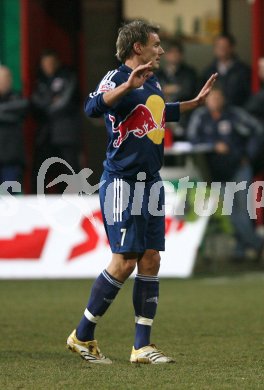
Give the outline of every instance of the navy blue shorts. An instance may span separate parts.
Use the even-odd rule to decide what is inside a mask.
[[[113,253],[124,253],[128,252],[143,253],[147,249],[152,249],[164,251],[165,247],[165,208],[164,189],[162,181],[160,177],[150,181],[143,180],[133,181],[115,176],[104,171],[101,181],[105,181],[99,191],[100,201],[104,224],[107,236]]]

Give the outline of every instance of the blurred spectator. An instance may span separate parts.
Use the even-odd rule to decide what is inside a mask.
[[[228,103],[232,105],[240,106],[244,105],[250,95],[250,90],[251,86],[250,81],[250,68],[238,58],[235,52],[235,40],[233,36],[229,35],[221,35],[216,38],[214,46],[214,52],[215,58],[211,64],[206,68],[203,74],[202,81],[206,80],[213,73],[218,72],[218,81],[220,84]]]
[[[49,157],[59,157],[66,161],[73,169],[77,173],[80,169],[79,159],[80,157],[80,140],[81,120],[79,110],[79,106],[78,85],[76,76],[69,68],[62,66],[56,52],[50,50],[44,52],[40,60],[40,69],[35,88],[32,97],[32,106],[39,126],[37,130],[35,157],[34,161],[32,190],[36,193],[36,180],[39,169],[42,163]],[[62,164],[56,164],[56,170],[53,169],[53,175],[57,176],[66,171]],[[65,187],[60,187],[58,192],[62,192]]]
[[[245,106],[245,109],[251,114],[257,118],[262,124],[263,129],[264,131],[264,58],[260,58],[258,62],[258,73],[261,83],[261,88],[258,93],[255,94],[250,97]],[[260,181],[264,181],[264,135],[261,143],[260,152],[255,162],[254,166],[254,170],[256,175],[255,179]],[[258,225],[263,227],[264,219],[264,211],[262,207],[258,211],[257,225]],[[261,192],[259,189],[257,196],[258,201],[261,199],[263,190]]]
[[[178,41],[172,40],[167,43],[167,47],[165,49],[165,53],[162,59],[161,67],[157,74],[158,79],[161,84],[166,102],[185,101],[190,100],[196,92],[197,86],[197,75],[195,69],[186,63],[184,57],[184,46]],[[190,113],[181,114],[180,122],[176,124],[174,123],[170,125],[173,126],[175,134],[178,140],[180,138],[185,134],[184,129],[186,126]]]
[[[260,58],[258,62],[258,72],[261,83],[261,88],[259,92],[251,96],[248,101],[247,101],[245,106],[246,110],[257,118],[262,124],[264,129],[264,58]]]
[[[249,216],[247,209],[247,190],[253,179],[252,164],[258,152],[259,144],[259,136],[261,136],[262,130],[261,124],[251,116],[243,109],[231,106],[225,104],[225,99],[222,90],[215,88],[207,98],[206,107],[197,109],[193,114],[190,121],[188,129],[188,136],[191,142],[195,144],[204,143],[211,144],[214,152],[207,154],[206,158],[212,181],[219,182],[238,182],[247,181],[247,189],[236,192],[233,199],[233,194],[226,192],[229,202],[233,202],[231,221],[233,225],[237,242],[234,258],[241,261],[245,256],[246,248],[254,248],[259,259],[263,248],[263,241],[255,232],[252,221]],[[224,186],[222,186],[222,196],[223,194]]]
[[[24,143],[22,127],[22,121],[28,106],[28,101],[22,98],[19,94],[12,90],[12,76],[10,70],[4,66],[0,66],[0,184],[6,181],[17,181],[22,185],[23,174],[25,162],[24,149]],[[9,188],[9,192],[12,193],[12,189]]]

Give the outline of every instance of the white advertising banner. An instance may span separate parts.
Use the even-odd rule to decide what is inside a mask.
[[[51,195],[47,196],[1,196],[0,204],[0,278],[81,278],[96,277],[107,265],[111,257],[111,253],[104,230],[99,204],[99,197],[95,195],[88,196],[68,195],[60,196]],[[191,275],[194,266],[197,250],[201,242],[209,217],[199,217],[193,222],[187,222],[177,219],[173,214],[172,210],[179,200],[176,193],[166,196],[166,251],[161,253],[162,259],[160,276],[185,278]]]

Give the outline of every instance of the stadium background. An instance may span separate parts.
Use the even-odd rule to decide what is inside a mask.
[[[117,30],[122,21],[138,17],[146,17],[161,25],[161,34],[165,38],[179,34],[183,35],[187,61],[199,71],[211,60],[213,37],[221,32],[233,33],[237,41],[237,51],[240,57],[252,67],[252,91],[258,91],[260,84],[257,69],[258,60],[264,53],[263,32],[264,0],[249,1],[245,0],[219,1],[204,0],[194,5],[191,1],[153,0],[142,3],[130,0],[100,0],[96,1],[82,0],[0,0],[0,61],[11,69],[14,76],[14,88],[21,90],[26,97],[30,97],[33,91],[40,55],[47,47],[57,51],[63,63],[72,67],[78,76],[83,102],[89,90],[93,90],[101,76],[109,69],[115,68],[118,64],[114,55]],[[88,120],[83,116],[83,135],[82,166],[88,166],[93,172],[91,183],[98,183],[101,173],[101,168],[105,153],[106,135],[103,121]],[[30,182],[34,145],[36,134],[36,124],[30,116],[24,126],[24,135],[26,151],[26,168],[23,190],[26,195],[31,193],[31,182]],[[21,233],[30,232],[28,239],[40,248],[44,238],[36,238],[33,226],[25,226],[22,232],[10,231],[9,236],[16,234],[15,239],[24,241],[27,236],[17,237]],[[4,253],[4,258],[21,257],[18,253],[6,253],[6,247],[12,246],[9,240],[1,241],[0,258]],[[198,16],[201,27],[200,36],[195,36],[193,31],[194,25],[193,20]],[[223,240],[216,235],[209,242],[216,242],[217,247],[221,247]],[[260,210],[258,223],[263,225],[263,214]],[[206,245],[203,253],[212,252],[210,245]],[[14,227],[16,223],[15,218],[13,223],[8,222]],[[85,246],[94,247],[86,242]],[[189,174],[187,167],[184,174]],[[104,15],[104,23],[100,22]],[[45,231],[41,233],[45,237]]]
[[[132,342],[133,326],[131,296],[132,281],[128,282],[122,294],[106,317],[106,321],[98,330],[98,338],[102,340],[102,349],[110,352],[110,356],[115,361],[115,365],[102,371],[96,367],[90,370],[74,356],[68,356],[64,349],[65,338],[81,313],[92,282],[73,280],[55,281],[43,280],[0,280],[0,318],[2,337],[0,349],[0,387],[7,389],[21,388],[30,389],[54,388],[137,389],[139,384],[146,389],[199,389],[264,389],[263,318],[263,270],[247,265],[226,265],[221,258],[219,262],[207,258],[207,251],[223,255],[226,242],[213,232],[210,237],[209,248],[202,246],[202,262],[196,264],[193,277],[183,281],[172,279],[163,280],[161,303],[154,330],[154,337],[168,353],[176,357],[177,365],[166,368],[130,367],[127,362]],[[41,52],[49,46],[58,51],[63,62],[74,67],[78,74],[83,99],[105,71],[117,65],[114,55],[117,29],[123,20],[135,17],[147,17],[174,32],[178,14],[170,11],[183,3],[178,0],[147,0],[143,2],[127,0],[0,0],[0,61],[12,69],[15,87],[29,97],[33,88],[36,70]],[[257,61],[264,53],[264,0],[201,0],[196,3],[206,8],[213,4],[217,9],[221,32],[232,32],[237,39],[239,56],[252,66],[252,90],[257,91],[260,85],[257,70]],[[89,122],[83,119],[84,137],[83,166],[89,166],[94,172],[94,181],[98,182],[105,151],[105,129],[103,123]],[[35,123],[28,118],[24,127],[29,171],[32,163],[31,159],[35,133]],[[204,60],[209,57],[212,46],[211,42],[202,42],[198,50],[202,50]],[[186,42],[187,58],[191,63],[197,54],[192,42]],[[195,3],[185,0],[184,16],[188,15]],[[27,172],[25,180],[25,193],[30,194],[30,180]],[[0,218],[1,230],[5,230],[4,223],[9,219],[8,215]],[[52,277],[53,266],[51,262],[48,277]],[[205,65],[198,60],[197,67]]]
[[[137,17],[147,16],[173,34],[178,13],[174,8],[180,5],[176,2],[153,0],[140,4],[131,0],[100,0],[96,1],[82,0],[65,0],[65,2],[48,0],[0,0],[0,61],[10,67],[14,75],[15,87],[19,90],[23,89],[24,94],[29,97],[32,92],[37,68],[40,55],[46,47],[57,50],[63,62],[74,67],[78,74],[83,99],[96,85],[97,81],[106,70],[117,65],[114,55],[117,30],[122,20]],[[263,29],[264,6],[262,0],[249,1],[245,0],[218,0],[212,1],[204,0],[196,4],[200,9],[213,9],[216,13],[220,23],[220,31],[233,33],[237,39],[238,53],[245,62],[252,64],[252,87],[254,91],[259,89],[259,79],[257,73],[257,60],[264,54]],[[90,123],[84,121],[83,126],[90,131],[84,132],[86,138],[84,160],[94,172],[96,181],[100,176],[100,164],[104,157],[105,133],[103,125]],[[211,50],[212,42],[205,44],[192,46],[187,43],[186,48],[187,60],[199,67],[204,66]],[[30,159],[33,146],[34,128],[33,124],[26,124],[25,133],[29,168],[32,163]],[[186,3],[181,1],[184,5],[183,9],[185,18],[193,7],[190,1]],[[25,192],[30,193],[29,180],[26,180]],[[107,15],[102,23],[102,16]]]

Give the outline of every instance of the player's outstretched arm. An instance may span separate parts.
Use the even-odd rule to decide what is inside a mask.
[[[180,103],[180,112],[182,113],[196,108],[204,104],[206,99],[212,88],[217,78],[218,74],[216,73],[209,78],[197,96],[197,97],[189,101],[181,102]]]
[[[116,88],[103,94],[103,99],[106,105],[110,107],[114,105],[124,96],[132,90],[141,87],[145,82],[152,74],[151,70],[152,68],[152,62],[148,62],[150,63],[144,65],[140,65],[132,71],[127,81]]]

